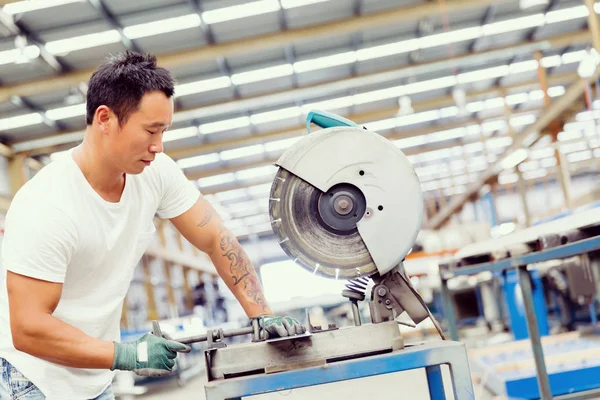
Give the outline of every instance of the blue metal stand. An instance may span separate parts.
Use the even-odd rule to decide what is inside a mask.
[[[440,365],[445,364],[449,365],[455,400],[474,400],[474,393],[470,375],[468,360],[464,344],[450,341],[440,341],[407,346],[405,349],[386,354],[331,363],[324,366],[270,374],[262,374],[209,382],[205,387],[205,391],[207,400],[222,400],[293,389],[396,372],[420,368],[426,368],[429,390],[433,400],[445,400]]]
[[[530,276],[527,270],[527,265],[550,260],[565,258],[600,250],[600,236],[586,239],[541,251],[504,259],[499,261],[479,264],[455,269],[452,265],[440,265],[440,271],[442,290],[445,300],[445,314],[450,316],[447,321],[449,330],[453,339],[457,341],[458,333],[451,302],[447,301],[451,296],[447,286],[449,280],[456,276],[467,276],[487,271],[494,272],[516,269],[522,293],[528,331],[534,357],[537,374],[538,389],[542,400],[551,400],[553,397],[544,359],[540,335],[533,300]],[[582,392],[569,395],[569,399],[580,399],[589,398],[590,393]]]

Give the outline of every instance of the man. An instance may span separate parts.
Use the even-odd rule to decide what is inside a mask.
[[[250,318],[260,317],[270,335],[285,336],[305,332],[296,319],[274,317],[264,297],[260,282],[245,252],[214,210],[172,160],[162,152],[162,138],[172,121],[174,85],[170,72],[156,66],[155,57],[128,52],[109,59],[91,75],[87,97],[86,134],[83,142],[66,156],[47,165],[17,193],[6,216],[0,291],[0,383],[13,399],[112,399],[110,386],[115,370],[132,370],[141,375],[165,375],[172,370],[177,352],[190,351],[187,346],[148,334],[133,343],[119,343],[119,324],[122,304],[137,264],[155,232],[153,216],[169,219],[188,241],[210,256],[215,268]]]

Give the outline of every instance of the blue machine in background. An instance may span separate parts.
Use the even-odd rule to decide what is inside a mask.
[[[502,283],[503,290],[507,305],[508,312],[510,320],[511,330],[514,334],[515,340],[525,339],[529,337],[523,300],[517,274],[515,270],[507,270]],[[545,336],[549,334],[548,315],[541,278],[536,270],[530,270],[529,274],[531,278],[533,303],[539,331],[541,336]]]

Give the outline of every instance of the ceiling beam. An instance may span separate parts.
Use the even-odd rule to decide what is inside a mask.
[[[416,75],[467,65],[473,65],[483,61],[488,62],[495,59],[504,59],[508,57],[526,54],[531,54],[535,51],[562,48],[576,44],[589,43],[591,39],[588,31],[584,30],[530,43],[507,46],[472,54],[468,53],[450,59],[446,57],[400,68],[396,68],[339,80],[335,80],[294,89],[267,93],[242,99],[218,103],[208,104],[199,107],[177,110],[174,116],[174,122],[198,119],[213,118],[219,115],[230,114],[250,109],[259,109],[265,107],[273,107],[278,105],[327,96],[338,93],[345,93],[349,90],[388,82]],[[60,132],[39,139],[11,142],[15,152],[32,151],[31,155],[47,154],[62,149],[67,145],[81,141],[85,132],[80,129]],[[0,102],[2,90],[0,86]]]
[[[527,148],[539,138],[541,134],[551,123],[559,118],[566,111],[571,109],[574,104],[578,103],[584,93],[587,82],[583,79],[578,79],[569,86],[565,94],[551,103],[544,110],[534,123],[527,128],[523,133],[516,137],[511,148],[499,157],[499,161],[485,171],[475,183],[469,185],[466,192],[453,198],[450,202],[428,221],[427,227],[430,229],[437,229],[443,224],[471,198],[476,195],[483,186],[488,182],[496,178],[503,170],[502,161],[507,157],[522,148]]]
[[[440,12],[437,3],[430,2],[421,4],[381,11],[359,17],[352,17],[342,20],[321,25],[298,28],[230,42],[207,46],[191,50],[174,52],[158,57],[158,63],[165,68],[175,68],[239,54],[245,54],[270,49],[283,47],[290,43],[313,41],[384,26],[396,25],[436,15]],[[67,73],[60,75],[8,86],[0,88],[0,103],[5,101],[12,96],[28,96],[76,86],[80,83],[88,80],[94,69],[87,69],[80,71]],[[455,13],[478,7],[482,8],[499,2],[494,0],[452,0],[447,3],[447,13]]]

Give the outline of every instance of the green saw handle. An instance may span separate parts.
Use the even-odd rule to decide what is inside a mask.
[[[328,112],[315,110],[309,112],[307,116],[306,123],[307,130],[310,134],[310,127],[311,123],[323,128],[327,128],[340,126],[357,127],[359,126],[352,121],[342,117]]]

